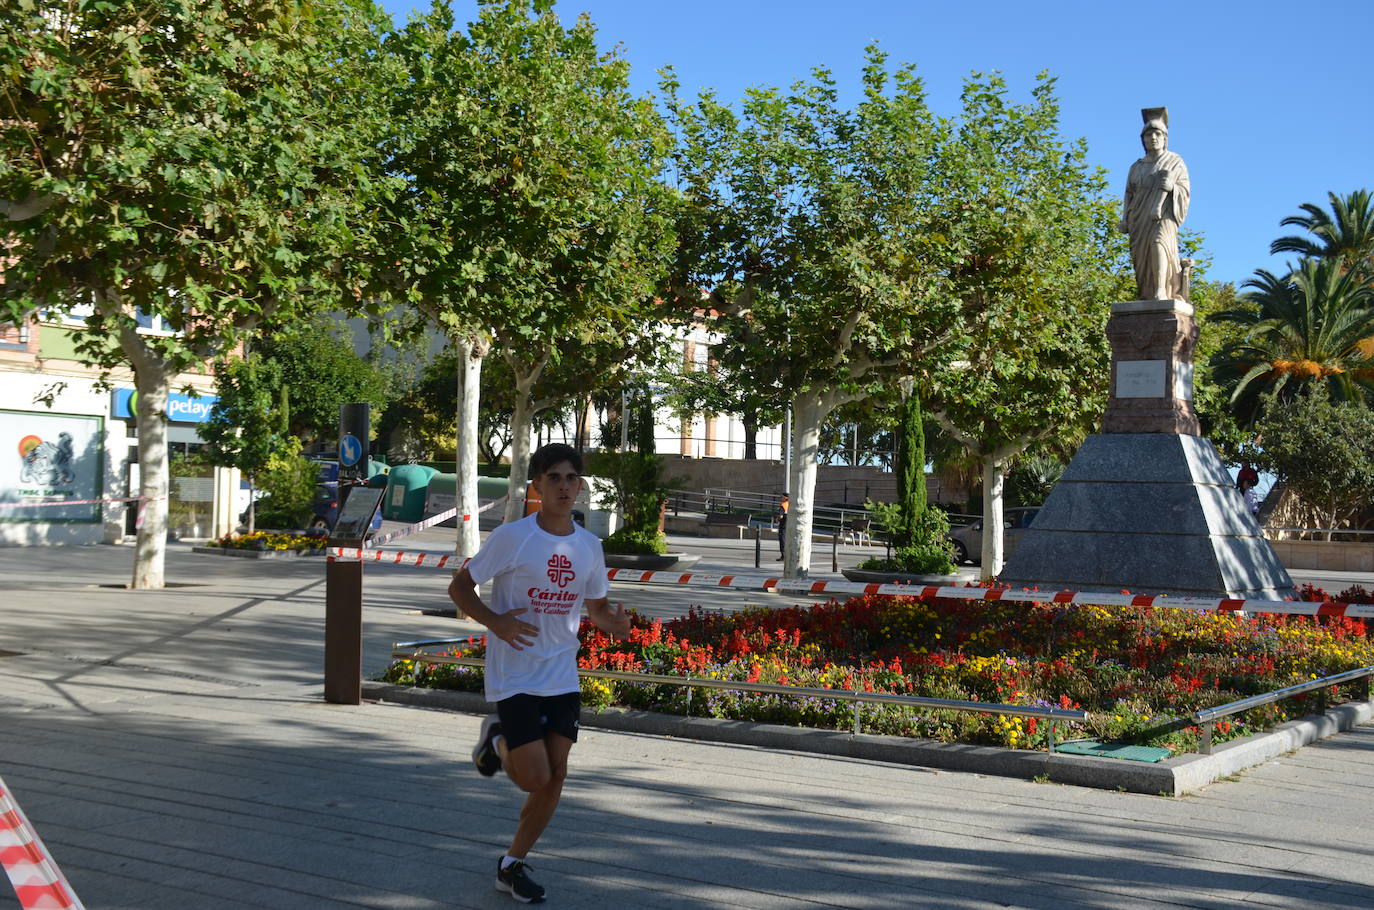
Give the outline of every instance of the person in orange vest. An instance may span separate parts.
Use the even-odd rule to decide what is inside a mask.
[[[781,497],[776,516],[776,520],[778,528],[779,556],[777,561],[783,561],[785,554],[785,532],[790,504],[788,493],[784,492]]]

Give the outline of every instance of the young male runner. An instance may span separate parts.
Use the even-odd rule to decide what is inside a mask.
[[[621,604],[610,606],[604,557],[598,537],[573,523],[572,510],[583,483],[581,457],[571,446],[553,443],[540,448],[531,457],[532,484],[542,501],[538,512],[497,528],[450,585],[449,594],[461,611],[488,628],[485,674],[486,699],[497,705],[498,713],[485,719],[472,758],[481,774],[492,777],[501,768],[527,795],[513,841],[498,864],[496,887],[524,903],[543,902],[545,889],[531,880],[525,858],[549,822],[559,802],[571,746],[577,739],[581,698],[576,662],[581,607],[599,628],[620,638],[629,635],[630,621]],[[478,597],[477,585],[491,580],[490,607]]]

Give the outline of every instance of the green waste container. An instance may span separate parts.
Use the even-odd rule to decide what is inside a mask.
[[[414,523],[423,519],[425,502],[431,480],[438,472],[431,467],[415,464],[406,464],[393,467],[387,477],[387,490],[384,498],[383,515],[385,519]]]
[[[431,516],[450,509],[456,504],[457,475],[450,473],[436,473],[429,480],[426,492],[424,516]],[[504,478],[477,477],[477,481],[479,502],[485,503],[506,495],[508,483]],[[494,514],[499,516],[505,509],[496,506],[494,510],[489,510],[486,515]],[[446,527],[451,525],[451,520],[441,524]]]

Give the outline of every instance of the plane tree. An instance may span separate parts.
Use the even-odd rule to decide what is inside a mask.
[[[0,318],[17,323],[37,312],[86,315],[78,346],[81,358],[105,372],[129,368],[139,395],[136,419],[146,519],[137,532],[132,587],[163,587],[168,483],[165,407],[175,375],[229,354],[245,334],[290,322],[313,309],[360,309],[368,299],[374,257],[368,218],[388,186],[365,165],[385,124],[378,114],[372,70],[386,17],[368,0],[230,0],[201,4],[156,0],[109,0],[58,5],[18,0],[0,12],[0,205],[8,220]],[[140,330],[152,318],[171,331],[155,334]]]
[[[1109,375],[1110,351],[1104,331],[1111,301],[1127,293],[1126,246],[1110,228],[1117,213],[1103,173],[1087,164],[1085,143],[1060,139],[1053,79],[1041,74],[1027,104],[1012,103],[1000,76],[972,77],[965,86],[962,113],[942,175],[940,206],[945,227],[957,240],[960,255],[948,275],[950,292],[965,303],[966,318],[944,343],[950,356],[916,375],[933,419],[975,462],[982,476],[983,504],[982,566],[985,576],[996,576],[1003,560],[1003,481],[1012,459],[1034,445],[1058,444],[1071,450],[1093,428],[1103,411]]]
[[[1058,140],[1051,80],[1042,77],[1030,106],[1011,105],[1001,79],[975,76],[966,83],[961,118],[939,119],[928,110],[921,82],[910,65],[890,71],[880,50],[868,48],[861,101],[850,109],[840,106],[831,74],[820,69],[787,91],[752,89],[735,110],[708,91],[691,104],[682,101],[670,70],[663,82],[670,121],[679,139],[672,170],[681,199],[677,226],[682,245],[672,275],[672,297],[683,309],[707,307],[716,314],[715,327],[730,340],[734,382],[777,388],[793,414],[793,460],[785,572],[803,575],[809,562],[817,451],[826,417],[847,404],[890,393],[902,378],[913,379],[930,397],[930,408],[955,423],[956,404],[971,409],[996,397],[988,388],[957,388],[956,376],[987,379],[959,369],[984,341],[1014,342],[1030,334],[1050,342],[1065,324],[1076,332],[1084,323],[1062,316],[1082,299],[1101,304],[1095,243],[1102,246],[1101,178],[1085,170],[1081,147],[1065,148]],[[1092,350],[1044,350],[1046,362],[1022,369],[1027,376],[1081,383],[1108,360],[1067,362]],[[1085,249],[1095,254],[1083,269],[1070,268]],[[1095,281],[1088,290],[1072,283],[1084,275]]]
[[[474,510],[478,397],[481,363],[494,350],[504,359],[513,381],[509,519],[518,515],[528,465],[531,421],[547,403],[537,393],[542,377],[579,358],[579,344],[597,348],[637,331],[650,316],[653,288],[670,243],[657,176],[667,137],[649,100],[629,94],[627,62],[597,48],[595,27],[585,15],[564,27],[547,0],[484,3],[466,32],[456,30],[450,3],[439,0],[428,14],[414,18],[388,45],[406,73],[394,104],[400,128],[388,151],[393,171],[406,179],[406,192],[389,213],[395,232],[395,280],[418,308],[457,343],[462,364],[458,444],[460,508]],[[476,551],[475,528],[472,541],[460,540],[460,552]],[[462,504],[467,479],[471,482],[471,502]]]

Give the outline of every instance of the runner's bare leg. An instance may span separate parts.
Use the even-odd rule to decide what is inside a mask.
[[[568,756],[573,743],[568,738],[556,733],[548,733],[542,742],[528,743],[513,750],[508,749],[502,739],[498,744],[503,766],[512,780],[528,794],[520,813],[520,822],[506,855],[520,859],[525,858],[544,831],[557,808],[566,774]]]

